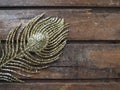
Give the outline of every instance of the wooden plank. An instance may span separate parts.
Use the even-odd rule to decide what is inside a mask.
[[[120,82],[107,82],[109,83],[103,82],[98,82],[94,83],[96,82],[89,83],[91,82],[88,82],[84,83],[14,83],[10,84],[0,83],[0,89],[3,90],[17,90],[15,89],[20,90],[41,90],[39,89],[44,90],[120,90]]]
[[[25,79],[25,80],[28,79],[28,80],[33,79],[47,79],[47,80],[51,79],[55,79],[66,80],[64,79],[70,80],[68,79],[73,80],[71,79],[79,80],[83,80],[90,79],[88,80],[101,79],[109,79],[116,78],[116,79],[120,78],[120,68],[116,68],[112,69],[108,68],[100,68],[102,69],[98,68],[95,68],[91,67],[93,68],[89,67],[90,68],[86,67],[50,67],[46,69],[40,71],[40,73],[32,74],[27,74],[29,73],[24,74],[26,75],[26,77],[22,77],[17,75],[18,78]]]
[[[52,66],[46,69],[42,70],[41,71],[41,72],[37,74],[31,74],[30,77],[27,73],[26,75],[28,79],[89,79],[112,78],[120,78],[120,44],[67,44],[67,45],[63,51],[63,53],[58,61],[52,64],[49,65]],[[27,78],[25,77],[18,77],[21,78]]]
[[[105,78],[120,78],[120,44],[115,44],[117,45],[112,44],[108,45],[110,44],[68,44],[64,50],[63,53],[58,61],[51,65],[52,67],[45,69],[48,71],[40,71],[42,72],[36,75],[35,74],[31,75],[31,78],[36,78],[59,79],[86,79]]]
[[[90,67],[95,69],[96,68],[98,67],[102,69],[103,68],[110,68],[111,66],[111,70],[113,68],[120,68],[120,61],[119,63],[120,55],[120,44],[67,44],[63,50],[59,60],[55,61],[57,62],[51,64],[50,66],[55,67],[77,67],[77,66],[82,68],[86,67],[90,68]]]
[[[33,0],[35,1],[31,0],[11,0],[9,3],[9,0],[0,0],[0,6],[91,6],[106,7],[119,7],[120,5],[120,0],[43,0],[45,1],[41,0]]]
[[[44,12],[46,13],[46,16],[50,16],[57,17],[57,16],[65,19],[66,22],[70,24],[70,26],[69,30],[70,30],[68,39],[71,40],[120,40],[120,11],[119,9],[113,10],[109,9],[105,10],[101,9],[65,9],[64,10],[60,9],[52,10],[47,10],[39,9],[37,10],[0,10],[0,31],[1,29],[0,39],[5,40],[6,37],[9,31],[11,30],[21,22],[23,23],[23,26],[32,18]]]
[[[90,67],[94,67],[95,64],[95,67],[103,68],[112,67],[120,67],[120,61],[119,63],[120,59],[119,61],[120,57],[120,44],[67,44],[67,45],[63,51],[63,54],[61,56],[59,61],[57,62],[60,63],[56,65],[61,66],[89,66],[90,64]]]

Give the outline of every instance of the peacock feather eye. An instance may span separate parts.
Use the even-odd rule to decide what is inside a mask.
[[[64,19],[58,18],[47,17],[43,17],[44,15],[45,14],[41,14],[32,19],[22,30],[21,25],[21,24],[13,29],[15,30],[10,31],[6,39],[5,46],[4,50],[3,48],[2,51],[2,56],[0,62],[0,80],[2,80],[10,82],[24,82],[18,78],[17,79],[17,75],[23,76],[26,77],[26,74],[24,73],[27,73],[27,75],[33,73],[40,73],[41,69],[47,68],[49,65],[49,64],[54,62],[59,59],[59,58],[61,54],[62,50],[66,44],[66,39],[68,35],[68,29],[67,31],[68,26],[69,25],[64,22]],[[18,72],[19,71],[21,72]]]
[[[35,34],[34,34],[28,39],[27,46],[28,47],[31,45],[35,45],[31,48],[30,49],[29,51],[35,51],[33,52],[38,51],[39,52],[47,46],[48,42],[49,39],[48,34],[44,34],[40,33],[39,34],[37,33]]]

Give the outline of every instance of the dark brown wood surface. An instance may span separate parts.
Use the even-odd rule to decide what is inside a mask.
[[[37,79],[77,79],[75,80],[84,79],[102,79],[104,78],[109,79],[116,78],[120,78],[120,60],[119,62],[120,56],[120,44],[115,44],[117,45],[112,44],[108,45],[110,44],[67,44],[67,45],[63,51],[63,53],[58,61],[52,64],[51,64],[49,68],[44,70],[41,70],[41,72],[37,74],[32,74],[26,78]],[[21,77],[24,78],[25,80],[25,77]]]
[[[102,82],[92,83],[89,82],[85,83],[28,83],[18,84],[20,83],[14,84],[0,84],[0,90],[41,90],[39,89],[44,90],[119,90],[120,88],[120,83],[114,82],[104,83],[106,82]],[[7,88],[4,88],[5,87]]]
[[[0,6],[91,6],[106,7],[110,7],[108,6],[116,7],[120,7],[120,0],[33,0],[35,1],[31,0],[9,0],[11,1],[7,0],[0,0]]]
[[[114,11],[114,8],[113,10],[105,9],[107,10],[101,9],[102,10],[96,9],[79,9],[81,10],[75,9],[66,9],[48,10],[44,10],[39,9],[35,10],[0,10],[0,29],[1,31],[0,38],[5,39],[9,31],[14,29],[15,27],[21,23],[23,23],[23,26],[32,18],[42,13],[46,13],[46,16],[59,17],[64,18],[66,22],[70,24],[70,26],[69,30],[70,30],[68,39],[71,40],[120,40],[120,10],[118,9]]]
[[[22,90],[120,90],[120,0],[0,0],[0,40],[5,40],[8,33],[21,23],[25,26],[29,20],[38,15],[45,13],[45,16],[57,17],[64,18],[66,22],[70,24],[69,31],[68,41],[59,60],[51,64],[49,68],[41,70],[41,72],[37,74],[32,74],[30,75],[26,74],[26,77],[17,76],[27,82],[25,83],[11,83],[0,82],[0,90],[17,90],[15,89]]]

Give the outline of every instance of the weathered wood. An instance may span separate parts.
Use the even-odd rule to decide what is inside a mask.
[[[0,90],[17,90],[15,89],[20,90],[120,90],[120,82],[107,82],[109,83],[103,82],[95,82],[97,83],[93,82],[95,83],[85,82],[87,83],[22,83],[24,84],[20,83],[5,84],[1,83],[0,86]]]
[[[111,6],[115,7],[119,7],[120,5],[120,1],[118,0],[33,0],[35,1],[31,0],[11,0],[9,3],[9,0],[0,0],[0,6],[91,6],[106,7],[111,7],[109,6],[113,7]]]
[[[120,44],[67,44],[67,45],[63,51],[63,53],[60,58],[61,59],[56,62],[58,63],[54,63],[53,66],[87,66],[87,65],[91,67],[97,66],[101,68],[106,68],[110,66],[111,67],[120,67],[120,61],[119,63],[120,59],[119,61],[120,57]]]
[[[58,79],[62,80],[67,79],[72,79],[70,80],[74,79],[77,80],[82,79],[86,79],[84,80],[89,79],[101,79],[105,78],[108,79],[115,78],[119,78],[119,76],[115,73],[111,73],[105,69],[101,70],[103,69],[97,69],[95,70],[91,68],[87,69],[83,67],[50,67],[47,69],[41,70],[41,72],[39,73],[30,74],[26,73],[26,77],[17,76],[18,78],[25,79],[29,79],[27,80],[34,79],[48,79],[46,80],[53,79]]]
[[[46,69],[48,71],[41,71],[41,73],[37,75],[33,75],[32,78],[50,78],[54,79],[59,78],[64,79],[68,78],[75,79],[79,79],[96,78],[120,78],[120,44],[101,44],[68,44],[65,48],[63,52],[63,55],[61,55],[60,60],[59,60],[53,64],[52,64],[50,68]]]
[[[88,80],[95,79],[109,79],[116,78],[116,79],[120,78],[120,68],[114,68],[116,69],[112,68],[113,69],[109,68],[105,68],[93,67],[50,67],[48,68],[43,70],[42,69],[40,73],[32,74],[30,74],[26,73],[26,77],[17,76],[18,78],[25,79],[30,79],[28,80],[33,79],[49,79],[47,80],[52,79],[62,79],[62,80],[66,79],[70,79],[81,80],[81,79],[83,80],[90,79]]]
[[[67,44],[63,50],[59,60],[58,60],[54,63],[51,64],[51,66],[56,67],[72,67],[73,66],[77,67],[75,66],[81,67],[85,67],[85,66],[89,68],[91,67],[91,68],[95,67],[94,68],[98,67],[101,68],[120,68],[120,44]]]
[[[42,70],[41,71],[41,72],[37,74],[31,74],[29,77],[27,74],[28,79],[92,79],[109,78],[120,78],[120,44],[67,44],[67,45],[63,51],[63,53],[60,58],[59,60],[52,64],[49,65],[52,66],[46,69]],[[22,78],[26,78],[24,77],[19,77]]]
[[[41,9],[37,10],[0,10],[0,28],[1,32],[0,35],[0,39],[6,40],[5,39],[9,31],[11,30],[21,22],[24,24],[23,26],[32,18],[44,12],[46,13],[46,16],[51,16],[64,18],[66,22],[70,24],[70,30],[68,39],[71,40],[120,40],[120,10],[113,10],[107,9],[109,10],[98,9],[100,10],[95,9],[89,10],[91,9],[79,9],[81,10],[73,9],[67,9],[61,10],[63,9],[57,10],[44,10]]]

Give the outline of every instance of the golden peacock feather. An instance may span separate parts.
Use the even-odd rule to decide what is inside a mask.
[[[61,52],[66,43],[66,38],[68,34],[68,29],[67,31],[68,24],[66,24],[64,23],[64,19],[56,18],[49,17],[43,18],[44,14],[37,16],[34,18],[21,30],[21,24],[8,34],[5,44],[5,48],[3,49],[2,50],[2,54],[0,62],[0,80],[11,82],[21,82],[23,81],[19,79],[15,76],[17,75],[24,76],[26,75],[22,72],[31,73],[37,73],[42,69],[47,68],[49,64],[59,59]],[[20,71],[20,72],[17,71],[21,70]]]

